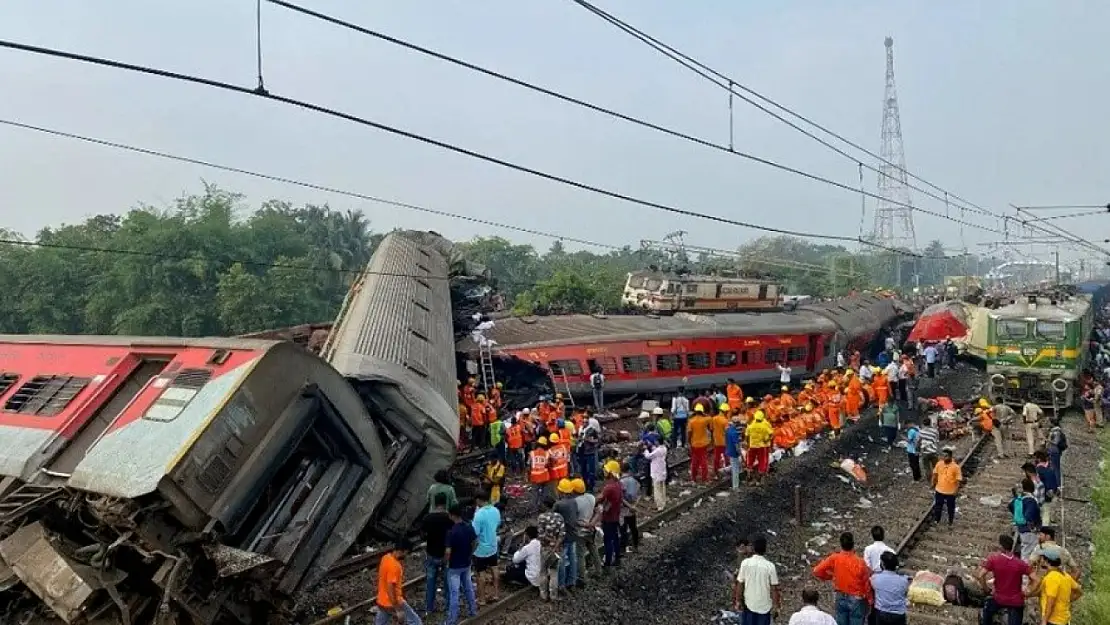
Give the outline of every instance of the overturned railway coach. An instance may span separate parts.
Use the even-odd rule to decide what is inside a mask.
[[[426,506],[426,493],[437,471],[451,467],[455,458],[460,428],[455,405],[456,379],[450,279],[452,246],[449,241],[431,232],[397,231],[386,236],[346,298],[320,354],[356,388],[384,438],[389,483],[385,502],[373,525],[378,534],[401,535],[407,533]]]
[[[497,352],[541,364],[548,369],[556,388],[578,395],[590,394],[589,374],[596,369],[605,374],[605,392],[621,394],[657,393],[722,384],[730,378],[742,383],[769,383],[779,379],[778,363],[787,363],[796,379],[835,365],[835,354],[841,350],[872,351],[882,339],[885,331],[911,311],[904,303],[881,295],[859,295],[826,302],[799,305],[795,310],[772,313],[678,314],[671,316],[613,315],[575,315],[502,319],[484,335],[496,343]],[[459,348],[474,351],[476,346],[464,342]]]
[[[218,338],[188,339],[105,336],[0,336],[0,614],[17,615],[23,608],[51,613],[65,622],[149,623],[157,611],[171,611],[181,624],[251,623],[315,582],[344,554],[381,504],[387,474],[381,441],[360,397],[343,378],[319,358],[288,342]]]

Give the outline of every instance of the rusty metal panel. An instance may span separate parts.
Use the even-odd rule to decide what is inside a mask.
[[[24,584],[60,618],[70,624],[80,618],[90,598],[100,587],[85,566],[69,562],[52,544],[40,522],[22,527],[0,543],[0,555]]]

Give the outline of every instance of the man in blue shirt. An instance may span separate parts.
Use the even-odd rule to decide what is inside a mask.
[[[740,483],[741,461],[741,457],[742,423],[739,417],[733,417],[725,433],[725,455],[729,458],[731,470],[731,482],[733,491],[738,491]]]
[[[465,596],[471,618],[477,615],[477,604],[471,572],[471,562],[477,537],[472,526],[463,519],[463,507],[457,503],[449,510],[449,517],[455,523],[447,535],[445,555],[448,564],[447,577],[448,601],[448,612],[445,625],[457,625],[458,621],[460,589]]]
[[[875,598],[875,621],[877,625],[907,625],[907,598],[910,582],[909,578],[896,572],[898,565],[898,559],[895,553],[891,551],[886,551],[880,557],[882,571],[871,576],[871,583]]]
[[[480,492],[476,497],[477,509],[474,515],[472,526],[477,538],[477,547],[474,553],[474,567],[478,577],[477,594],[480,604],[499,601],[499,563],[498,552],[499,542],[498,531],[501,521],[500,511],[491,503],[489,495],[485,492]]]
[[[919,445],[920,431],[915,423],[909,423],[906,433],[906,450],[908,462],[912,473],[913,480],[916,482],[922,479],[919,450]]]

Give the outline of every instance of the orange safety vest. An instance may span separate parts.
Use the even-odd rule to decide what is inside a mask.
[[[574,432],[571,426],[565,426],[559,431],[560,445],[564,447],[569,451],[571,450]]]
[[[523,420],[522,427],[522,434],[524,442],[532,442],[535,438],[535,426],[530,414],[528,417]]]
[[[468,384],[463,386],[462,391],[462,397],[463,403],[469,407],[474,403],[475,399],[475,387]]]
[[[495,387],[489,390],[489,394],[488,401],[496,410],[500,410],[502,403],[501,390]]]
[[[488,424],[492,424],[498,420],[498,412],[495,407],[487,403],[486,416]]]
[[[547,451],[541,448],[533,450],[530,454],[530,482],[534,484],[543,484],[550,481],[551,477],[548,470],[548,464],[549,460]]]
[[[550,479],[560,479],[568,477],[569,473],[569,456],[566,448],[561,445],[557,445],[550,448],[549,452],[551,461],[551,467],[549,473]]]
[[[726,388],[726,395],[729,406],[734,409],[743,405],[743,397],[742,388],[736,384],[729,384]]]
[[[554,413],[557,418],[563,418],[565,415],[565,405],[563,401],[559,400],[560,401],[556,401],[553,407],[554,409]]]
[[[523,428],[518,424],[509,427],[507,431],[507,445],[509,449],[519,449],[523,447]]]
[[[470,422],[472,426],[484,426],[487,422],[489,409],[488,404],[475,402],[470,407]]]

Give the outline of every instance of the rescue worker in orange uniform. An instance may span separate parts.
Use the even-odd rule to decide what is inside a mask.
[[[559,434],[552,432],[548,438],[548,452],[550,460],[549,467],[550,478],[555,481],[569,477],[569,454],[566,447],[561,443]]]
[[[793,395],[791,394],[788,386],[782,386],[779,399],[779,405],[781,413],[789,417],[795,415],[797,403],[796,403]]]
[[[523,472],[524,466],[524,427],[518,417],[513,417],[506,432],[507,456],[507,463],[509,471],[516,474]]]
[[[834,439],[839,438],[842,425],[841,415],[843,408],[843,398],[838,391],[835,383],[829,383],[828,389],[828,393],[825,399],[824,408],[825,416],[832,430],[831,437]]]
[[[461,396],[462,402],[469,410],[475,401],[477,392],[476,383],[476,378],[469,378],[466,384],[461,388]]]
[[[740,385],[736,383],[733,379],[729,378],[727,381],[726,392],[727,402],[730,408],[735,410],[742,406],[744,397],[742,389]]]
[[[470,407],[471,442],[473,447],[478,448],[485,448],[489,446],[490,442],[488,429],[488,425],[492,420],[496,420],[496,414],[488,404],[484,395],[479,393],[475,397],[474,401]]]
[[[844,404],[844,409],[847,419],[853,422],[858,421],[863,400],[863,392],[862,385],[858,377],[854,375],[850,370],[846,374],[848,381],[845,389]]]
[[[743,423],[747,424],[751,421],[754,414],[758,409],[758,408],[753,397],[746,397],[745,402],[744,411],[742,417]]]
[[[469,438],[469,410],[466,405],[461,402],[461,386],[460,384],[460,400],[458,404],[458,414],[460,430],[458,449],[461,451],[467,447]]]
[[[729,419],[728,414],[730,410],[730,404],[724,403],[718,406],[716,412],[712,418],[710,424],[713,442],[712,467],[712,475],[716,476],[720,470],[728,466],[728,461],[725,454],[726,438],[726,431],[729,425]]]
[[[502,405],[502,391],[503,385],[501,382],[497,382],[493,388],[489,390],[489,398],[488,400],[490,404],[496,411],[500,412]]]
[[[889,402],[891,390],[888,378],[885,373],[880,373],[875,375],[872,381],[872,387],[875,393],[875,401],[880,411]]]
[[[565,416],[565,407],[564,398],[562,393],[556,393],[553,406],[554,414],[556,419],[563,419]]]
[[[806,382],[803,389],[799,392],[797,400],[798,404],[805,405],[803,404],[811,403],[815,400],[814,383],[812,382]]]
[[[529,453],[529,481],[533,486],[535,498],[533,507],[538,510],[544,497],[550,493],[553,484],[549,468],[551,463],[551,459],[547,450],[548,442],[546,438],[542,437],[537,440],[536,447]]]
[[[694,482],[705,481],[709,479],[708,473],[707,456],[712,443],[712,437],[710,431],[710,419],[706,416],[703,404],[698,403],[695,407],[693,416],[688,420],[687,429],[687,439],[690,445],[690,463],[691,477]]]

